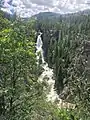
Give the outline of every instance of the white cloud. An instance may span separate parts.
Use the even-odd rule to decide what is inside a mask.
[[[90,7],[90,0],[12,0],[12,4],[10,4],[6,1],[10,1],[11,0],[5,0],[5,4],[6,3],[8,4],[7,8],[8,8],[8,12],[12,5],[14,8],[14,9],[18,15],[19,14],[21,17],[25,17],[29,16],[28,17],[32,15],[36,14],[40,12],[44,12],[48,11],[53,12],[64,13],[75,12],[80,10],[89,9]]]

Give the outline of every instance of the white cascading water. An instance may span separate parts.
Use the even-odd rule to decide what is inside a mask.
[[[43,47],[43,43],[41,37],[42,34],[41,31],[37,38],[36,47],[36,52],[37,60],[37,64],[39,64],[39,61],[41,55],[42,63],[46,62],[44,60],[44,59],[42,45]]]
[[[45,64],[42,65],[43,69],[44,67],[44,72],[40,75],[39,80],[39,81],[43,81],[46,76],[48,79],[46,82],[47,82],[50,88],[49,94],[47,94],[47,100],[50,101],[54,102],[56,99],[60,99],[59,98],[54,88],[55,80],[53,80],[53,70],[49,68],[47,62],[46,64],[45,62],[44,59],[42,46],[43,44],[41,37],[41,34],[43,33],[40,33],[37,38],[36,48],[37,50],[36,49],[37,61],[38,64],[40,57],[41,54],[42,63],[45,63]]]
[[[70,107],[66,105],[70,105],[72,108],[73,106],[74,105],[66,102],[63,102],[63,100],[59,98],[58,94],[57,93],[54,88],[55,82],[53,75],[53,69],[49,68],[48,65],[44,60],[43,51],[42,47],[43,43],[41,38],[41,34],[42,34],[41,32],[39,36],[38,34],[36,46],[37,51],[36,49],[37,60],[37,64],[39,64],[40,55],[41,55],[42,65],[43,69],[44,69],[43,73],[39,76],[38,81],[42,82],[45,81],[48,85],[48,89],[49,87],[47,94],[46,98],[47,96],[47,101],[51,101],[52,103],[55,102],[59,108],[64,107],[68,107],[68,108]],[[57,104],[56,102],[57,100]]]

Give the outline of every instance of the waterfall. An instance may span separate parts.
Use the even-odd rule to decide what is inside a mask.
[[[37,64],[39,64],[39,60],[41,55],[42,65],[42,66],[44,70],[40,76],[39,75],[38,81],[41,82],[46,82],[48,84],[48,88],[44,88],[44,89],[46,92],[46,99],[47,101],[51,101],[52,103],[56,103],[57,107],[62,108],[60,107],[65,108],[73,108],[76,106],[72,104],[67,102],[63,102],[63,100],[59,98],[59,96],[56,91],[54,87],[55,83],[55,81],[53,73],[53,69],[49,68],[48,65],[44,60],[43,51],[42,47],[43,45],[42,39],[41,36],[42,34],[41,31],[37,38],[36,47],[37,62]],[[44,63],[46,64],[43,64]]]
[[[47,62],[46,64],[44,60],[42,45],[43,46],[42,38],[41,37],[42,33],[40,32],[37,38],[36,47],[37,62],[38,65],[39,63],[40,55],[41,57],[42,63],[45,63],[45,64],[42,65],[42,66],[44,70],[44,71],[39,78],[39,82],[40,80],[42,82],[45,78],[46,77],[49,79],[46,81],[48,84],[50,89],[49,90],[47,96],[47,101],[50,101],[55,102],[57,98],[58,100],[59,98],[59,97],[56,92],[54,88],[55,82],[55,80],[53,78],[53,70],[49,68]]]
[[[41,56],[42,63],[46,62],[44,61],[43,50],[42,48],[43,44],[41,37],[42,33],[40,32],[37,38],[36,46],[36,50],[37,62],[38,65],[40,57]]]

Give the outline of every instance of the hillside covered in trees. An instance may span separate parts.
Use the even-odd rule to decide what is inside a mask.
[[[50,19],[35,19],[31,18],[26,20],[22,20],[22,19],[17,17],[12,20],[12,18],[8,19],[1,10],[0,13],[0,120],[90,120],[90,95],[89,66],[89,47],[87,48],[89,45],[90,33],[90,14],[84,14],[74,15],[74,14],[61,17],[57,17],[57,19],[53,19],[53,23]],[[38,66],[36,63],[37,59],[35,54],[36,50],[35,45],[36,47],[37,32],[39,31],[43,32],[42,33],[43,48],[44,54],[44,58],[50,68],[54,70],[55,85],[55,89],[60,98],[65,102],[75,104],[76,107],[74,109],[68,108],[58,108],[55,103],[50,102],[46,101],[46,94],[43,89],[46,85],[45,82],[41,83],[38,80],[39,76],[43,71],[41,62]],[[88,45],[87,44],[88,41]]]

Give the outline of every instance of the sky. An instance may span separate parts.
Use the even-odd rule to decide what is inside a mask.
[[[69,13],[77,12],[81,10],[90,9],[90,0],[4,0],[3,4],[1,9],[4,11],[6,11],[11,14],[13,14],[15,12],[21,17],[29,17],[40,12],[52,12],[64,14]]]

